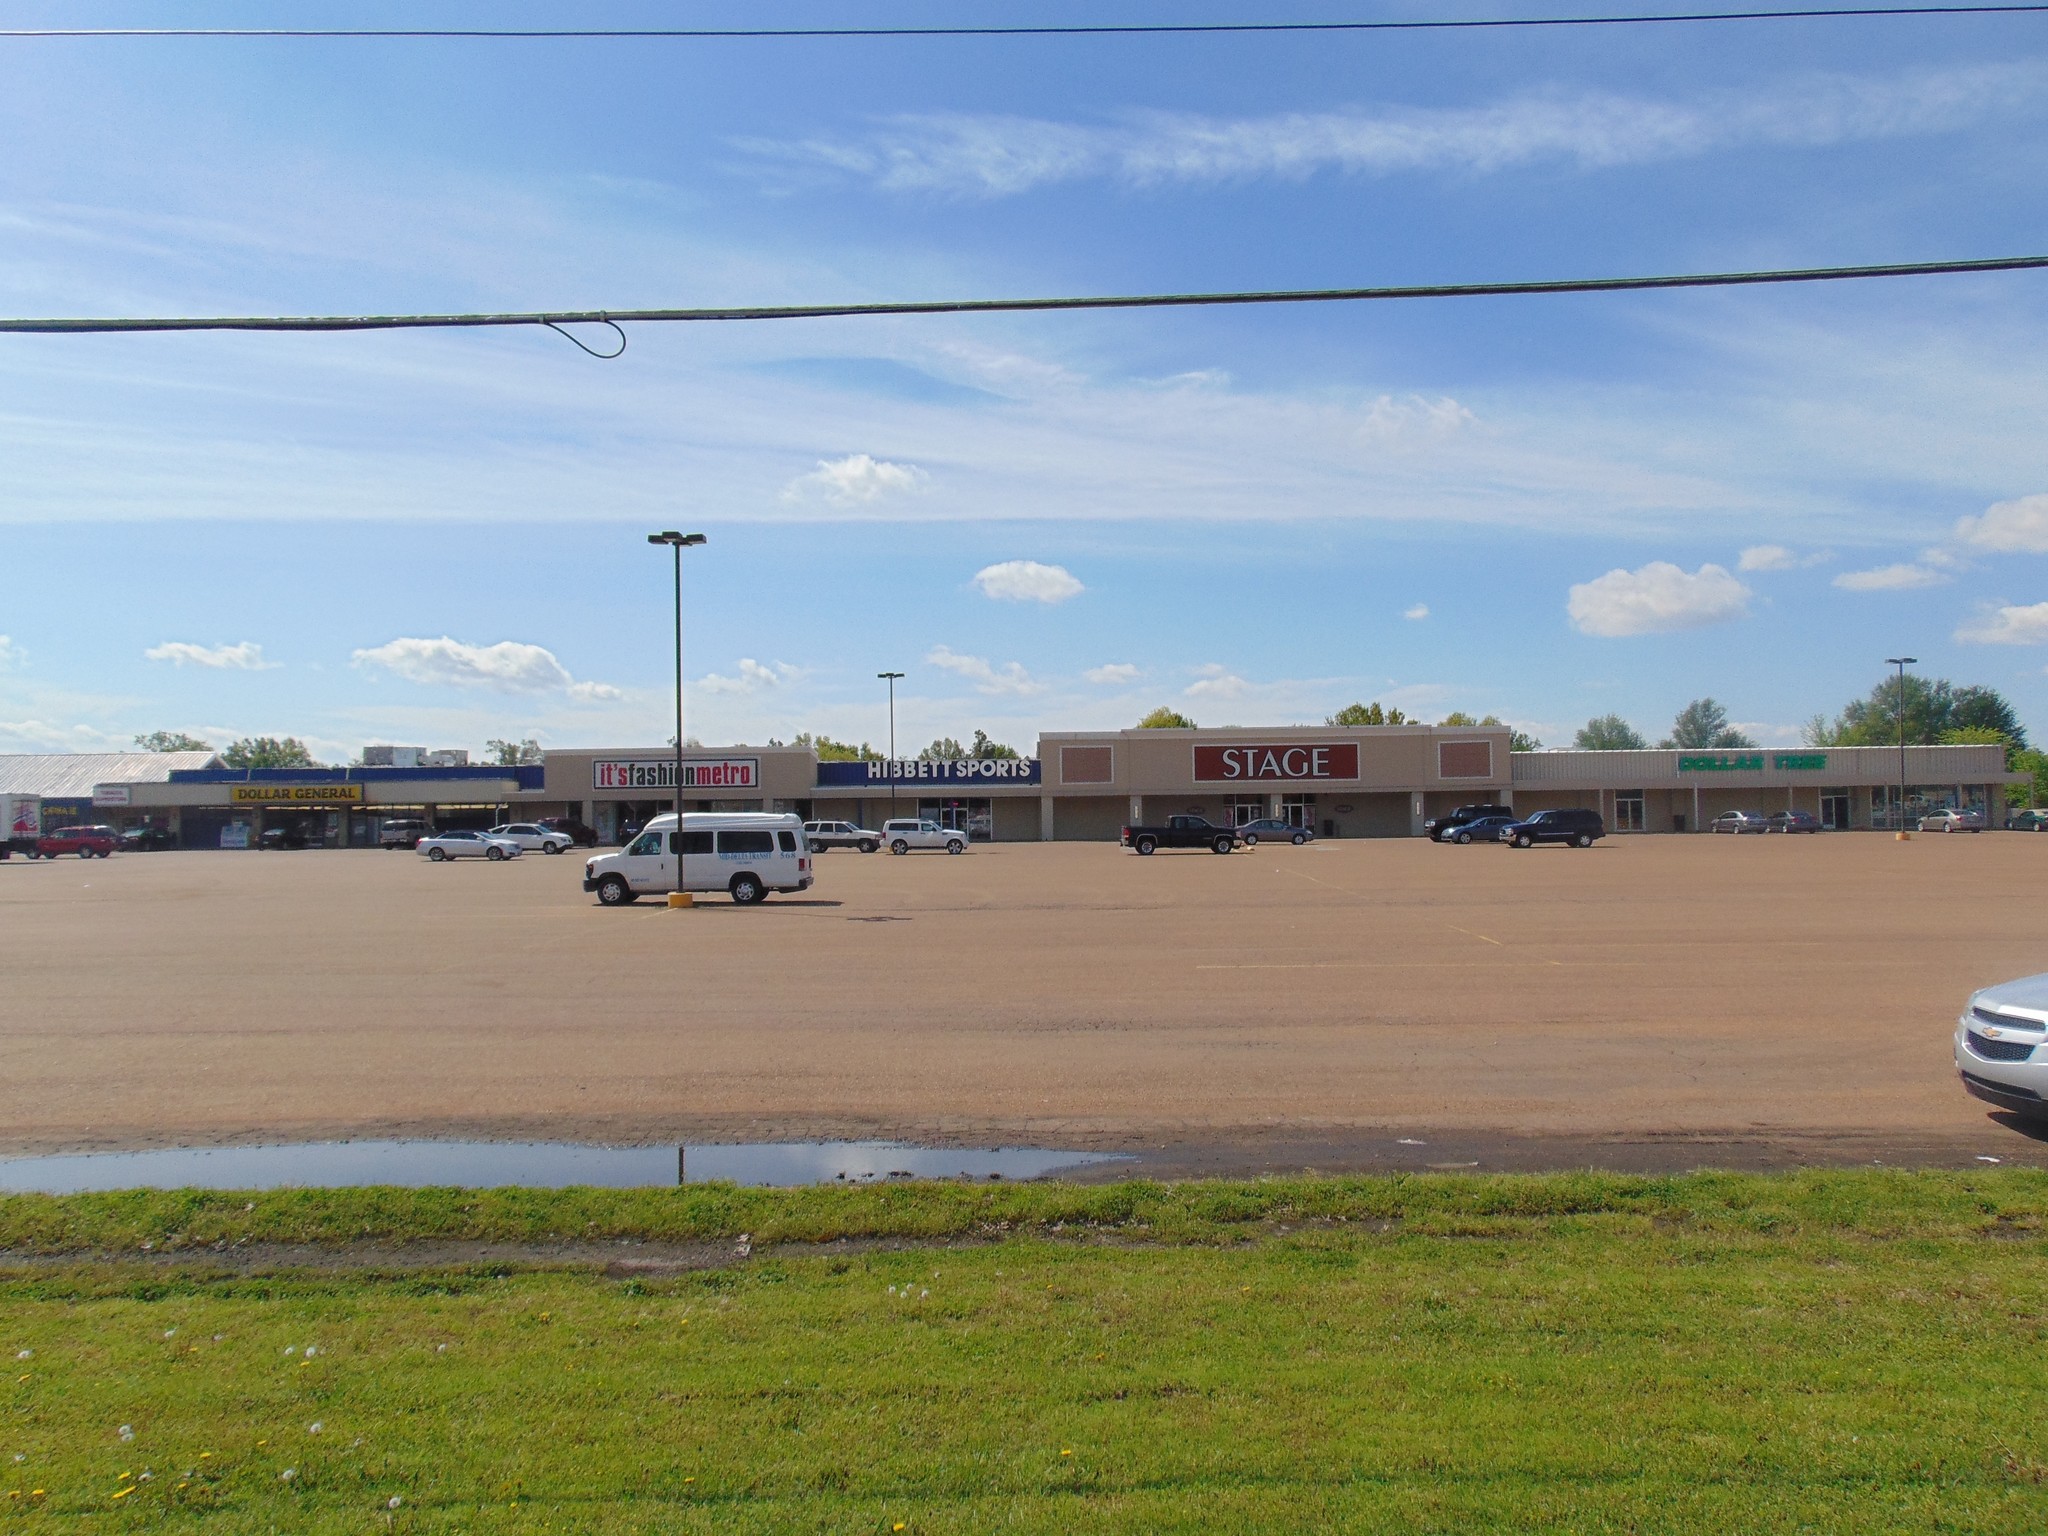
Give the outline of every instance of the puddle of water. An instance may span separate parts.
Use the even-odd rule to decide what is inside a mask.
[[[416,1141],[345,1142],[0,1158],[0,1191],[56,1194],[146,1188],[254,1190],[291,1187],[428,1186],[557,1188],[569,1186],[652,1187],[723,1180],[746,1186],[783,1186],[912,1178],[1025,1180],[1112,1159],[1116,1155],[1039,1148],[937,1149],[890,1142],[832,1142],[625,1148],[555,1143]]]

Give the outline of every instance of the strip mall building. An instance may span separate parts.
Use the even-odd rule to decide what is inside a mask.
[[[1760,750],[1511,753],[1506,729],[1394,726],[1046,733],[1030,759],[820,762],[809,748],[743,746],[685,751],[682,766],[686,809],[775,810],[872,826],[892,815],[922,815],[991,841],[1115,840],[1122,825],[1192,812],[1226,824],[1275,815],[1334,839],[1419,836],[1425,820],[1470,801],[1503,803],[1525,813],[1562,806],[1597,809],[1614,832],[1702,832],[1725,810],[1804,810],[1832,829],[1888,829],[1946,807],[1976,808],[2000,826],[2008,787],[2026,779],[2006,772],[1998,746]],[[674,805],[675,758],[667,748],[549,751],[540,765],[249,770],[160,764],[93,784],[91,820],[168,827],[186,847],[257,846],[264,829],[285,824],[312,846],[374,846],[382,820],[405,815],[450,828],[557,815],[579,818],[607,838]],[[52,758],[0,759],[0,793],[38,764],[45,783]]]

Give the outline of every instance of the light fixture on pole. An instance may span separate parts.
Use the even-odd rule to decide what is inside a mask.
[[[1887,658],[1887,663],[1894,665],[1899,669],[1898,681],[1899,699],[1899,782],[1896,812],[1898,820],[1896,831],[1900,839],[1906,837],[1905,812],[1907,770],[1906,749],[1906,726],[1907,700],[1904,667],[1917,662],[1917,658],[1907,657]]]
[[[877,674],[878,679],[886,680],[888,685],[889,707],[890,816],[892,820],[896,815],[897,805],[897,760],[894,709],[894,682],[906,676],[901,672],[890,671]]]
[[[680,557],[683,548],[702,545],[707,542],[705,534],[665,531],[647,536],[649,544],[671,546],[674,562],[675,746],[674,769],[674,798],[676,826],[671,838],[676,860],[675,890],[670,899],[670,906],[685,906],[691,903],[685,892],[682,849],[683,781],[683,674]]]

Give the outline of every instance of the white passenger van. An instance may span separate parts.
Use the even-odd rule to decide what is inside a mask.
[[[788,893],[808,889],[813,882],[811,858],[800,817],[792,814],[746,813],[684,813],[679,835],[675,813],[654,816],[627,848],[588,859],[582,888],[607,905],[624,905],[643,895],[660,895],[677,890],[677,861],[682,860],[683,890],[694,893],[725,892],[739,905],[759,903],[772,891]]]

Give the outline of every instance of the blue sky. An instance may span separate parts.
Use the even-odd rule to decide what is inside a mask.
[[[369,741],[476,746],[494,735],[582,745],[660,741],[670,720],[669,567],[647,530],[705,530],[685,570],[690,733],[716,743],[815,731],[882,741],[881,669],[900,669],[898,741],[1123,725],[1165,702],[1208,724],[1312,721],[1354,699],[1499,714],[1557,745],[1590,715],[1616,710],[1654,735],[1690,697],[1712,693],[1768,743],[1867,689],[1902,650],[1942,676],[1999,687],[2048,730],[2048,275],[1782,289],[1367,306],[638,327],[623,358],[599,363],[547,333],[0,339],[0,750],[104,749],[147,729],[300,735],[337,760]],[[846,42],[0,42],[0,308],[17,315],[520,310],[1466,281],[2048,252],[2048,20],[1940,18],[1431,36]],[[918,23],[958,10],[879,1],[845,5],[293,5],[293,24]],[[159,7],[17,4],[6,25],[154,24]],[[181,23],[274,24],[282,9],[189,3]],[[1103,19],[1101,5],[977,7],[979,19]],[[1123,20],[1254,14],[1130,1]]]

